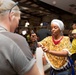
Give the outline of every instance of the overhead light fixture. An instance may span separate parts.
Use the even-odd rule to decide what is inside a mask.
[[[25,16],[21,16],[21,17],[26,19],[27,18],[29,17]]]
[[[29,27],[27,26],[30,25],[28,21],[25,23],[25,27]]]
[[[56,1],[53,1],[53,5],[56,5]]]
[[[26,10],[30,8],[27,7],[23,7],[21,6],[20,8]]]
[[[22,33],[22,35],[26,35],[27,31],[25,30],[23,30]]]
[[[29,22],[27,20],[26,25],[29,25]]]
[[[43,26],[43,23],[40,23],[40,26]]]
[[[39,11],[39,13],[43,13],[43,11]]]

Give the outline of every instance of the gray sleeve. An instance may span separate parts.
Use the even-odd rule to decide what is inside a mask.
[[[2,32],[2,34],[3,34],[9,38],[10,39],[17,44],[26,56],[28,59],[29,60],[30,60],[34,57],[33,56],[28,43],[26,40],[26,38],[24,38],[24,37],[20,35],[15,33],[14,35],[14,33],[6,32]]]
[[[19,75],[24,75],[24,73],[30,70],[35,63],[35,59],[33,58],[29,61],[26,56],[18,46],[14,46],[13,49],[12,63],[14,68]]]

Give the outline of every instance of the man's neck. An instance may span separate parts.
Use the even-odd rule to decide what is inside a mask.
[[[7,31],[10,31],[10,28],[8,27],[9,26],[3,23],[0,23],[0,28],[2,28]]]

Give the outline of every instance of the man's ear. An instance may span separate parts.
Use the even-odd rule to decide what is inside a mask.
[[[15,18],[14,14],[12,17],[12,20],[16,19]]]
[[[13,12],[9,13],[9,20],[12,21],[15,17]]]

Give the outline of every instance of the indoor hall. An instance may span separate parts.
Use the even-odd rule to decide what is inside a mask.
[[[51,30],[50,29],[50,24],[51,20],[56,18],[61,20],[63,21],[65,26],[64,35],[69,35],[70,30],[72,30],[72,25],[73,23],[76,19],[76,1],[74,0],[15,0],[13,1],[18,2],[18,5],[20,9],[21,13],[21,19],[19,25],[20,26],[16,29],[15,33],[17,33],[25,37],[27,41],[29,44],[31,43],[30,38],[31,31],[34,30],[35,34],[42,26],[47,26],[47,29]],[[45,73],[45,75],[50,75],[49,72],[50,68],[49,64],[45,64],[47,63],[45,60],[45,58],[43,58],[43,62],[44,60],[43,64],[45,65],[43,65]]]

